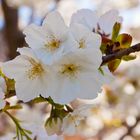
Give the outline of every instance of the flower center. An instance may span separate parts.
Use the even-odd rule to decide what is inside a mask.
[[[78,72],[80,67],[75,65],[76,64],[65,64],[62,66],[61,73],[64,74],[65,74],[71,77],[72,75],[72,77],[76,76],[77,72]]]
[[[85,40],[81,39],[79,42],[79,48],[85,48]]]
[[[38,77],[42,76],[42,75],[44,72],[44,70],[41,64],[36,62],[36,61],[32,59],[28,60],[30,61],[31,67],[27,72],[28,78],[32,80]]]
[[[46,44],[45,45],[45,46],[48,50],[52,52],[59,48],[60,46],[61,41],[56,39],[52,39],[51,41]]]

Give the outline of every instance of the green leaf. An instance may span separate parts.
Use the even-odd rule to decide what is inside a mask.
[[[112,40],[115,41],[119,33],[121,28],[121,24],[117,22],[116,22],[113,27],[112,36]]]
[[[136,59],[136,55],[125,55],[127,56],[123,56],[122,58],[124,61],[128,61]]]
[[[122,49],[129,48],[130,47],[132,42],[132,38],[131,35],[123,33],[124,34],[121,34],[117,37],[116,42],[119,42],[120,44],[119,48],[116,49]]]
[[[113,60],[108,63],[108,67],[110,71],[110,72],[114,72],[118,67],[120,65],[121,61],[120,59],[116,59],[114,60]]]

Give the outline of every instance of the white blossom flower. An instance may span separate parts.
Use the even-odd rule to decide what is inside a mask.
[[[83,25],[87,27],[92,31],[94,31],[100,34],[105,35],[110,37],[110,35],[111,35],[114,24],[117,22],[121,23],[123,18],[118,15],[118,11],[116,10],[111,10],[100,16],[99,17],[98,11],[92,11],[88,9],[83,9],[78,11],[76,12],[78,13],[73,14],[72,18],[71,19],[71,24],[76,23],[82,24]]]
[[[15,86],[16,94],[18,98],[24,101],[28,101],[40,95],[41,93],[41,95],[46,97],[47,95],[48,90],[51,89],[52,74],[49,66],[45,65],[38,59],[36,57],[30,48],[23,48],[18,50],[21,54],[14,59],[3,64],[2,69],[3,72],[7,77],[15,80]]]
[[[54,70],[56,73],[56,80],[58,81],[55,90],[55,92],[50,95],[55,101],[63,103],[67,103],[77,98],[92,99],[96,97],[98,92],[101,88],[101,87],[105,82],[109,80],[108,77],[104,76],[98,71],[101,61],[101,54],[99,50],[94,51],[78,50],[77,51],[68,53],[62,57],[57,61],[54,64]]]
[[[72,49],[75,45],[75,41],[73,40],[71,35],[70,35],[68,27],[65,24],[63,19],[59,13],[55,11],[50,13],[46,16],[46,17],[42,25],[43,26],[37,26],[32,24],[25,28],[24,32],[26,36],[26,38],[25,38],[30,47],[35,51],[38,57],[42,59],[44,63],[50,64],[51,63],[60,56],[64,53]]]
[[[101,39],[100,35],[96,34],[91,31],[86,27],[81,24],[71,24],[70,29],[72,34],[74,38],[77,43],[77,48],[84,49],[93,49],[94,51],[98,51],[100,47],[101,43]]]

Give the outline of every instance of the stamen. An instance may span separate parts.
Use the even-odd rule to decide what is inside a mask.
[[[86,46],[85,45],[85,41],[86,40],[82,39],[79,41],[79,48],[85,48]]]
[[[36,62],[35,60],[31,59],[29,60],[31,65],[31,69],[28,70],[27,73],[29,79],[33,80],[38,77],[42,76],[42,75],[44,72],[44,70],[41,64]]]
[[[46,44],[45,45],[46,48],[51,52],[52,52],[59,48],[61,43],[61,41],[54,38]]]
[[[74,65],[76,64],[65,64],[62,66],[61,73],[64,74],[65,74],[71,77],[75,77],[80,68],[81,67]]]

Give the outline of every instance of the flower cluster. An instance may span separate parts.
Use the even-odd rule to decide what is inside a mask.
[[[69,26],[67,26],[58,11],[54,11],[48,14],[40,27],[34,24],[30,25],[24,29],[25,39],[29,47],[18,48],[19,55],[14,59],[2,64],[1,68],[0,75],[5,81],[6,89],[2,89],[2,93],[0,97],[0,111],[4,112],[14,121],[17,128],[17,139],[21,134],[21,139],[25,137],[30,140],[29,136],[30,132],[20,126],[20,121],[9,113],[8,109],[21,109],[21,103],[12,106],[9,101],[5,102],[4,97],[7,101],[7,96],[10,97],[11,92],[16,95],[18,100],[22,100],[21,102],[25,104],[32,104],[45,102],[51,104],[51,108],[48,112],[47,120],[45,122],[45,128],[49,135],[57,134],[70,135],[80,134],[94,136],[98,131],[102,129],[104,122],[108,126],[120,125],[120,118],[115,117],[115,122],[111,122],[116,114],[112,108],[106,107],[110,105],[112,106],[118,103],[117,95],[115,95],[110,92],[104,92],[96,99],[98,93],[102,91],[104,84],[112,83],[110,82],[115,79],[111,72],[114,72],[117,68],[122,60],[133,60],[135,57],[128,55],[124,57],[110,61],[104,64],[102,58],[115,52],[131,47],[132,37],[127,34],[119,34],[122,19],[116,10],[111,10],[102,15],[97,14],[100,12],[86,9],[82,9],[73,14]],[[102,114],[105,112],[112,112],[107,117]],[[33,127],[33,132],[32,136],[35,137],[34,131],[36,132]],[[87,100],[89,99],[95,99],[93,100]]]
[[[114,10],[108,12],[99,18],[96,13],[85,9],[79,11],[72,16],[71,22],[69,27],[65,25],[64,21],[60,14],[55,11],[48,14],[44,20],[42,26],[39,26],[32,24],[25,28],[24,33],[26,36],[26,41],[29,46],[16,50],[21,54],[13,60],[7,62],[3,64],[2,69],[3,73],[9,78],[15,80],[15,88],[18,99],[25,101],[23,102],[29,101],[40,95],[44,97],[52,97],[54,101],[61,103],[67,103],[77,98],[91,99],[96,97],[98,92],[101,90],[102,85],[110,81],[111,75],[106,68],[103,76],[99,70],[98,70],[102,62],[102,54],[100,50],[102,39],[102,35],[110,36],[112,31],[113,25],[121,19],[118,15],[118,12]],[[113,16],[113,20],[111,19]]]

